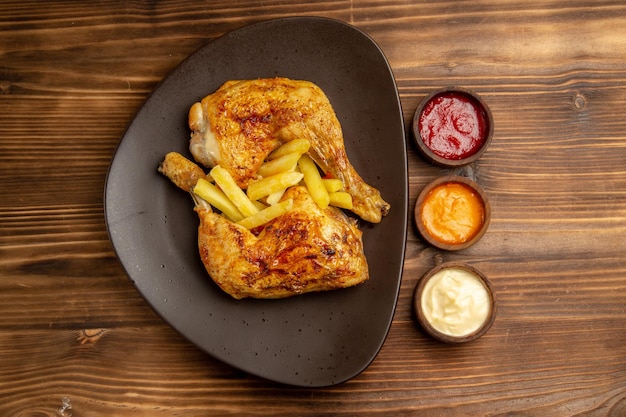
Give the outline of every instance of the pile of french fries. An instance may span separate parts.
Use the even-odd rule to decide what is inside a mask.
[[[220,164],[212,168],[207,179],[201,178],[194,187],[193,193],[209,203],[231,221],[250,229],[261,226],[289,211],[293,206],[293,199],[281,200],[288,187],[304,184],[312,198],[321,209],[330,205],[345,209],[352,209],[352,196],[344,190],[342,180],[330,178],[322,178],[319,168],[307,154],[311,143],[305,139],[297,139],[283,144],[272,152],[258,170],[258,178],[249,184],[247,191],[239,188],[230,174]]]

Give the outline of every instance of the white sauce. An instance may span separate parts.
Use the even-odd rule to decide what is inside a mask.
[[[438,272],[430,278],[424,287],[421,298],[421,308],[426,319],[439,332],[452,336],[460,337],[468,335],[479,329],[488,318],[491,307],[489,293],[479,277],[469,271],[458,268],[447,268]]]

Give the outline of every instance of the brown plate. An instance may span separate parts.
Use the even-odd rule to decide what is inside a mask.
[[[156,88],[130,124],[117,149],[108,174],[105,193],[105,211],[108,231],[115,250],[130,279],[150,305],[173,327],[199,347],[214,357],[246,372],[282,383],[303,386],[327,386],[345,381],[360,373],[375,358],[387,335],[394,312],[401,278],[406,237],[407,211],[407,159],[403,120],[396,84],[388,63],[380,48],[364,33],[345,23],[323,18],[297,17],[262,22],[233,31],[211,42],[188,58]],[[228,80],[274,76],[310,80],[320,86],[328,96],[342,125],[349,158],[363,178],[378,189],[391,205],[391,212],[379,225],[362,224],[365,253],[369,262],[371,280],[358,287],[279,300],[235,300],[218,289],[207,274],[199,258],[196,243],[198,222],[190,198],[157,172],[157,166],[167,152],[176,151],[188,156],[187,112],[190,106]]]

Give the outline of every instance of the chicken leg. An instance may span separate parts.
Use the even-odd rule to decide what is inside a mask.
[[[248,297],[259,298],[281,298],[304,293],[350,287],[366,281],[369,277],[367,262],[363,251],[362,232],[356,227],[356,220],[348,217],[339,209],[332,207],[321,209],[312,199],[305,187],[296,186],[288,189],[282,199],[293,199],[293,209],[263,226],[258,235],[213,211],[209,205],[196,198],[195,210],[199,217],[198,244],[201,259],[207,271],[215,283],[228,294],[237,299]],[[192,192],[193,184],[203,175],[200,168],[179,154],[168,153],[158,169],[181,189]]]
[[[309,154],[326,175],[340,179],[353,199],[353,212],[366,221],[377,223],[388,213],[390,206],[381,196],[378,190],[364,182],[349,161],[346,153],[341,126],[328,99],[321,89],[313,83],[282,78],[263,79],[226,82],[215,92],[192,106],[189,113],[189,126],[191,130],[190,150],[196,161],[208,167],[218,164],[228,170],[240,187],[246,188],[250,180],[255,178],[259,167],[270,152],[285,142],[300,138],[308,139],[311,145]]]

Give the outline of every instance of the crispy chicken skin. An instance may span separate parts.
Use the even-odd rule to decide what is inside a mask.
[[[294,209],[267,224],[257,237],[248,230],[229,221],[216,213],[197,207],[196,211],[200,219],[198,238],[201,258],[210,276],[222,289],[236,299],[248,297],[257,298],[282,298],[304,293],[337,289],[357,285],[368,279],[368,267],[363,251],[360,229],[339,210],[333,208],[320,210],[304,187],[291,187],[282,198],[294,198]]]
[[[363,251],[362,232],[357,228],[355,220],[345,215],[341,210],[331,207],[322,209],[313,201],[305,187],[297,186],[288,189],[282,199],[293,199],[293,209],[263,226],[262,230],[257,234],[228,220],[200,201],[195,208],[200,221],[198,232],[198,246],[201,259],[207,271],[215,283],[228,294],[237,299],[249,297],[267,299],[282,298],[304,293],[344,288],[360,284],[369,278],[367,262]],[[202,170],[196,165],[179,154],[171,152],[166,155],[158,170],[183,190],[191,191]]]
[[[191,192],[199,179],[207,177],[203,170],[198,165],[176,152],[169,152],[159,166],[158,171],[166,176],[178,187],[185,191]]]
[[[378,190],[364,182],[350,163],[346,153],[341,127],[331,104],[321,89],[311,82],[279,78],[262,79],[226,82],[215,92],[192,106],[189,112],[189,125],[191,132],[190,150],[195,160],[209,168],[219,163],[233,176],[240,187],[247,188],[248,182],[256,176],[257,170],[269,153],[283,143],[298,138],[308,139],[311,144],[309,154],[325,173],[343,181],[347,192],[353,197],[353,212],[366,221],[377,223],[388,213],[390,206],[381,196]]]

